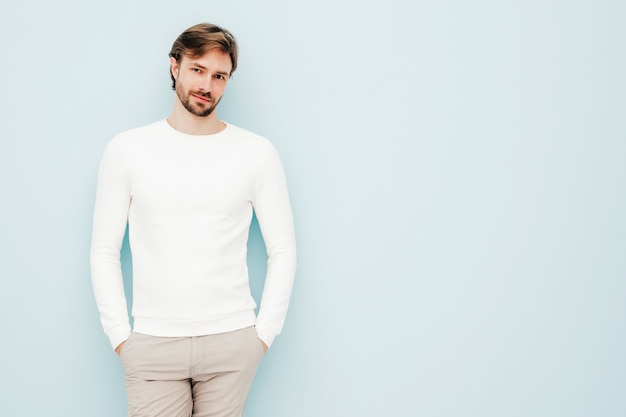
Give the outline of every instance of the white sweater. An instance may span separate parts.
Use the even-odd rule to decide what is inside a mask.
[[[128,222],[133,271],[133,303],[134,331],[148,335],[169,337],[217,334],[255,325],[260,338],[269,346],[282,329],[291,293],[296,264],[296,254],[292,215],[283,168],[275,148],[264,138],[229,124],[224,131],[211,135],[199,136],[180,133],[164,120],[117,135],[106,147],[99,170],[91,250],[91,269],[94,292],[104,330],[114,348],[126,339],[131,333],[120,264],[120,249]],[[250,292],[246,261],[248,233],[253,210],[257,216],[268,254],[268,267],[258,318],[254,312],[256,304]]]

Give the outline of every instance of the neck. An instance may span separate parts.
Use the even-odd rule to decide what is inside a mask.
[[[200,117],[193,114],[188,111],[176,100],[173,110],[169,117],[168,116],[167,121],[174,129],[186,134],[193,135],[210,135],[220,132],[226,128],[226,124],[219,120],[215,111],[207,117]]]

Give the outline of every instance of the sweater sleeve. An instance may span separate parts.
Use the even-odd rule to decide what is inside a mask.
[[[105,150],[99,167],[96,198],[93,219],[92,239],[90,259],[93,290],[100,315],[101,322],[113,348],[117,347],[120,343],[126,340],[130,334],[130,327],[121,268],[120,253],[126,228],[131,195],[124,167],[124,161],[120,141],[113,139]]]
[[[260,176],[257,183],[253,205],[265,244],[268,256],[267,271],[256,327],[259,336],[269,347],[282,329],[284,322],[292,290],[296,266],[296,245],[292,212],[288,194],[287,184],[282,164],[274,147],[270,147],[266,155],[266,159]]]

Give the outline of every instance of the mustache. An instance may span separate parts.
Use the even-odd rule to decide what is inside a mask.
[[[197,92],[193,92],[192,94],[206,98],[213,100],[212,99],[211,94],[210,92],[206,92],[196,91]]]

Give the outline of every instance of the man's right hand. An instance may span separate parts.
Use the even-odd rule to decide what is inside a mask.
[[[119,357],[123,346],[125,342],[125,341],[121,343],[115,348],[115,352],[118,356]]]

